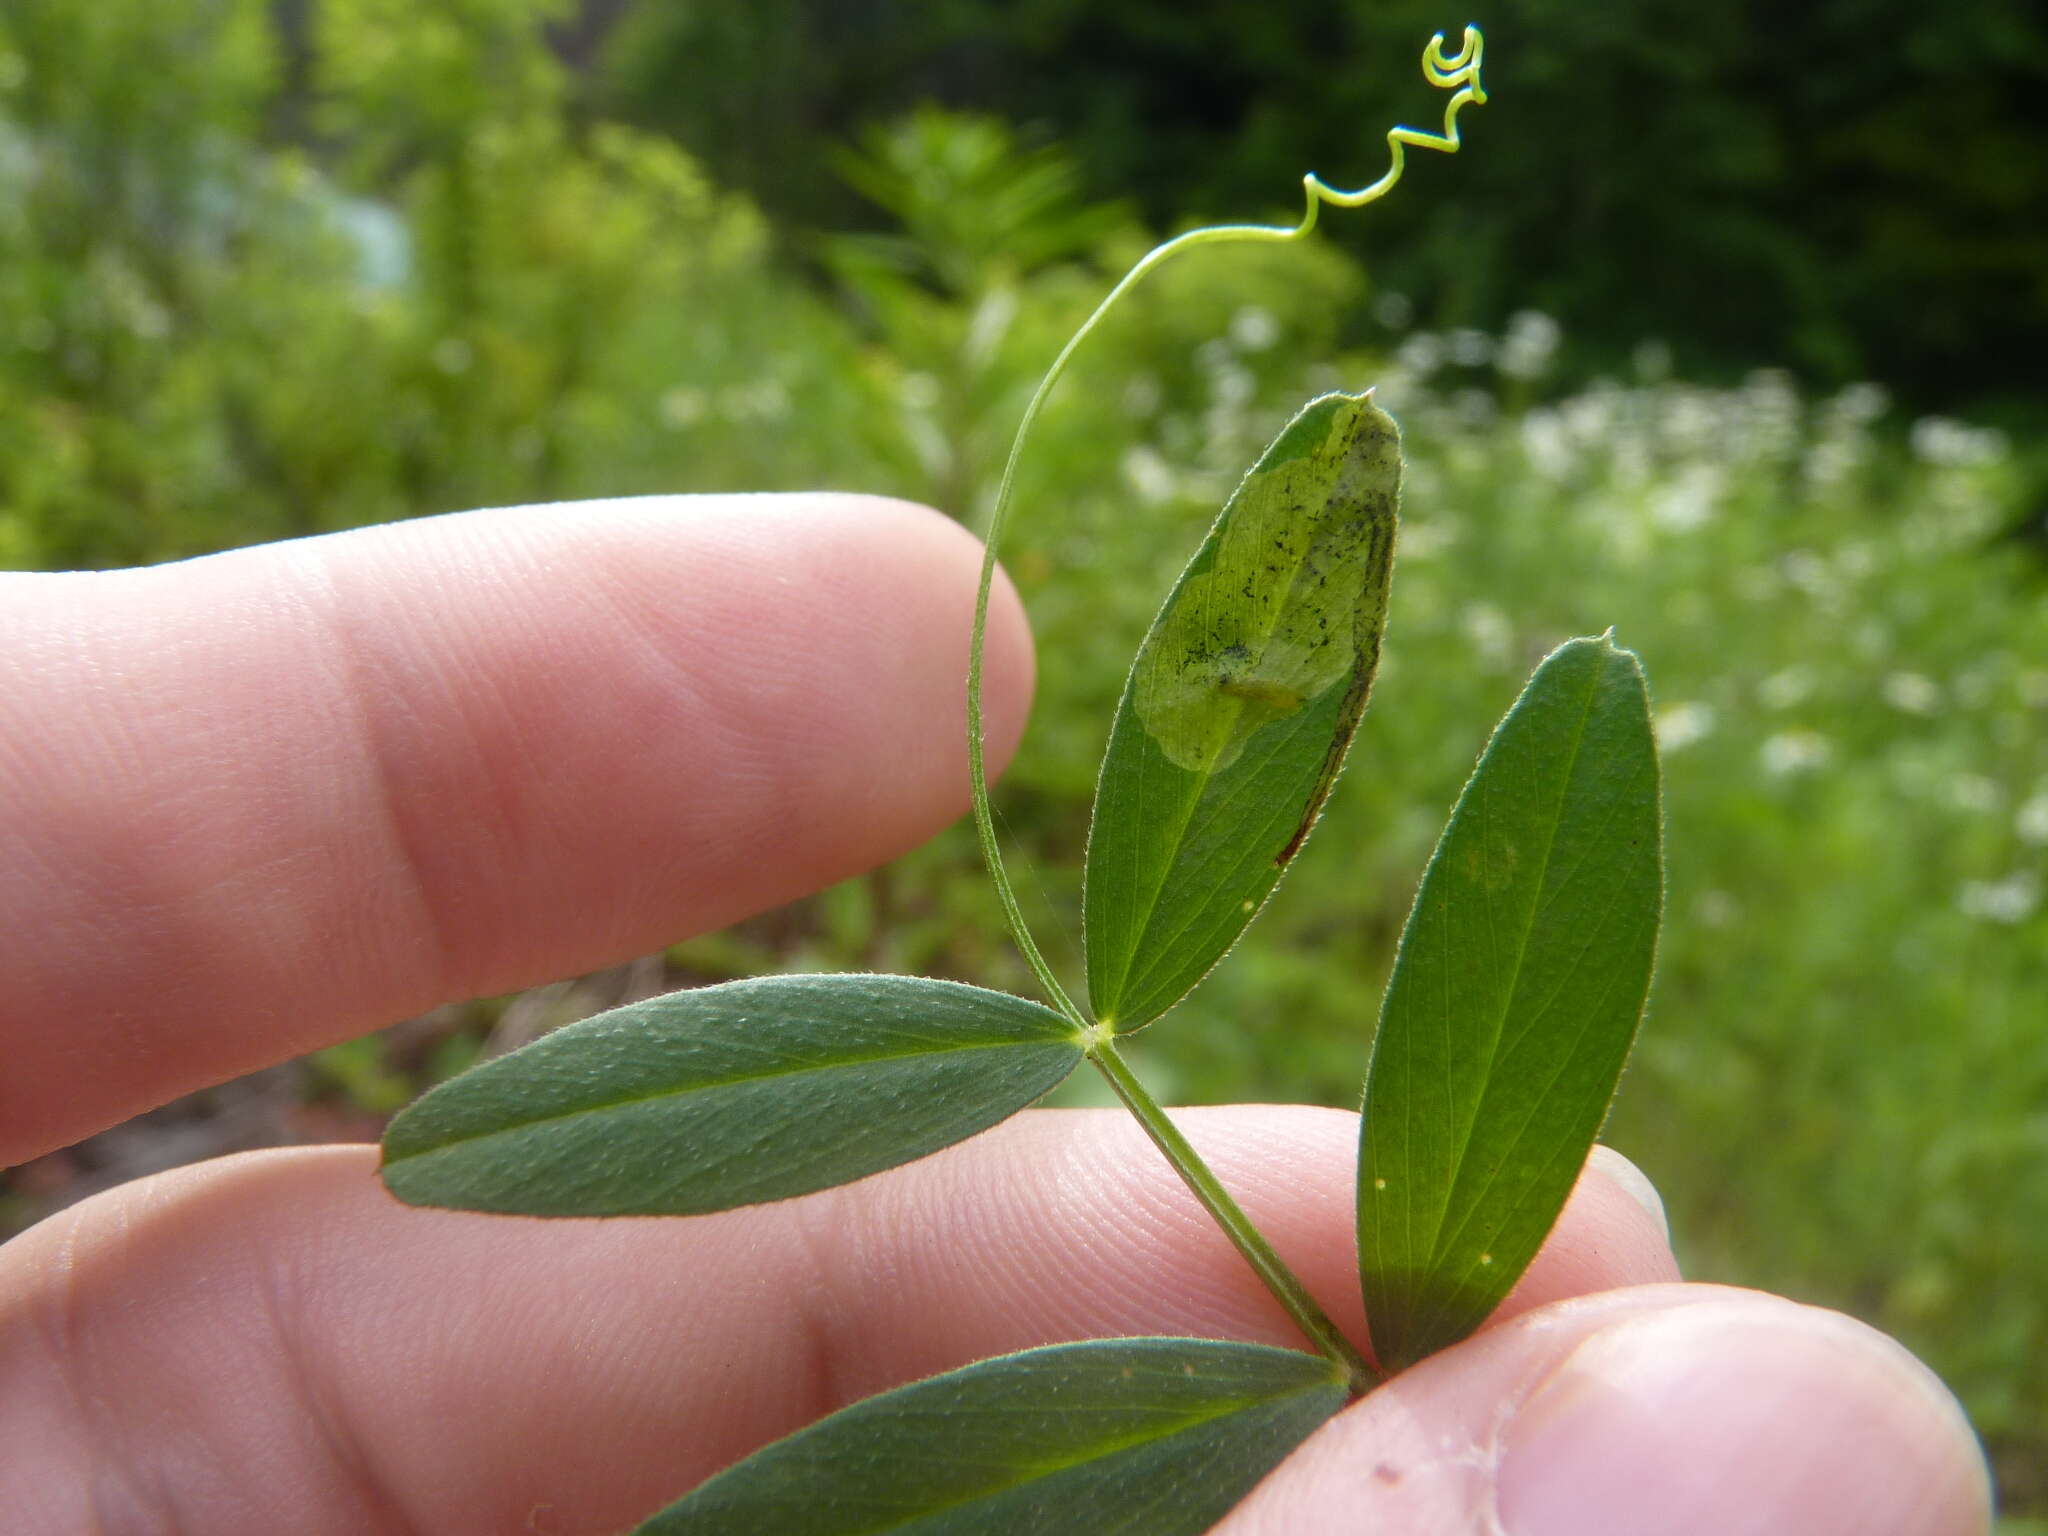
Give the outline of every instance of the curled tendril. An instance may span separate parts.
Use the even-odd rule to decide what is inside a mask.
[[[1466,104],[1485,105],[1487,98],[1480,76],[1484,47],[1483,35],[1476,26],[1466,25],[1459,54],[1448,59],[1443,55],[1444,34],[1436,33],[1422,55],[1423,75],[1433,87],[1457,90],[1445,107],[1442,132],[1434,134],[1400,125],[1389,130],[1387,137],[1391,163],[1386,174],[1369,186],[1353,192],[1336,191],[1312,173],[1304,177],[1307,205],[1303,221],[1294,234],[1305,234],[1314,227],[1321,203],[1347,208],[1358,207],[1383,197],[1400,179],[1404,171],[1406,145],[1456,154],[1461,145],[1456,118]]]
[[[1433,86],[1447,88],[1469,82],[1475,86],[1475,94],[1479,104],[1484,104],[1484,93],[1478,81],[1483,53],[1483,36],[1476,26],[1468,25],[1464,29],[1460,51],[1455,57],[1446,58],[1443,53],[1443,34],[1437,33],[1424,51],[1423,66],[1426,77]]]
[[[1307,236],[1315,227],[1322,204],[1351,209],[1379,200],[1401,180],[1407,146],[1455,154],[1461,146],[1456,117],[1467,104],[1485,105],[1487,98],[1480,75],[1485,44],[1479,27],[1467,24],[1457,54],[1446,57],[1444,34],[1435,34],[1422,53],[1421,68],[1430,86],[1456,92],[1445,105],[1442,132],[1434,133],[1397,125],[1386,133],[1391,165],[1380,179],[1356,191],[1336,191],[1312,172],[1303,178],[1307,204],[1301,221],[1295,226],[1236,224],[1199,228],[1167,240],[1142,257],[1109,292],[1055,358],[1024,410],[1002,475],[988,525],[975,612],[967,688],[967,718],[971,792],[979,842],[1009,926],[1025,960],[1055,1006],[1084,1030],[1094,1027],[1060,985],[1028,930],[1001,858],[988,793],[984,748],[983,683],[984,641],[998,542],[1005,523],[1021,453],[1044,403],[1081,343],[1139,281],[1172,257],[1198,245],[1241,242],[1287,242]]]

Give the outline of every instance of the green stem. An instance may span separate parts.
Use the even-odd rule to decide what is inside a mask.
[[[1315,1347],[1344,1371],[1353,1396],[1361,1396],[1384,1378],[1347,1339],[1282,1260],[1175,1125],[1134,1076],[1109,1038],[1099,1034],[1089,1047],[1090,1058],[1191,1191],[1223,1229],[1263,1283]]]
[[[1466,104],[1483,105],[1487,99],[1480,77],[1484,41],[1477,27],[1466,26],[1460,51],[1447,56],[1442,33],[1436,34],[1422,55],[1423,74],[1432,86],[1455,91],[1445,107],[1442,132],[1435,134],[1398,125],[1386,133],[1390,166],[1380,179],[1357,191],[1338,191],[1313,174],[1304,176],[1305,210],[1294,226],[1228,225],[1198,228],[1168,240],[1142,257],[1116,284],[1059,352],[1025,407],[1004,466],[986,533],[974,613],[966,695],[967,732],[973,814],[980,847],[1008,926],[1025,961],[1057,1010],[1085,1028],[1089,1021],[1059,983],[1028,928],[1004,864],[991,810],[984,750],[984,654],[987,623],[999,544],[1013,495],[1018,465],[1041,409],[1078,348],[1128,292],[1157,267],[1186,250],[1213,243],[1290,242],[1306,237],[1316,226],[1321,204],[1353,209],[1379,200],[1402,179],[1406,146],[1455,153],[1462,147],[1456,118]]]
[[[1408,146],[1455,154],[1461,145],[1456,120],[1461,108],[1487,100],[1480,78],[1484,42],[1477,28],[1467,26],[1460,51],[1450,56],[1439,33],[1423,52],[1422,70],[1430,85],[1455,92],[1446,105],[1440,134],[1398,126],[1388,131],[1389,169],[1378,181],[1353,192],[1336,191],[1313,174],[1304,178],[1304,215],[1295,226],[1228,225],[1197,229],[1168,240],[1142,257],[1111,290],[1060,351],[1026,405],[1005,463],[987,528],[974,613],[966,693],[967,737],[973,814],[980,847],[1011,934],[1047,997],[1089,1039],[1088,1054],[1164,1155],[1306,1336],[1345,1373],[1354,1393],[1363,1394],[1383,1378],[1332,1323],[1122,1061],[1107,1030],[1093,1024],[1062,987],[1029,931],[1003,862],[990,802],[985,754],[984,659],[987,625],[999,545],[1014,492],[1018,465],[1037,418],[1076,351],[1127,293],[1160,265],[1186,250],[1213,243],[1292,242],[1314,230],[1322,203],[1353,209],[1381,199],[1402,178]]]

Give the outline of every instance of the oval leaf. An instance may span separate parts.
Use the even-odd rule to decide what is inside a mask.
[[[1210,1528],[1299,1443],[1347,1402],[1347,1390],[1327,1359],[1263,1346],[1182,1339],[1127,1339],[1054,1346],[983,1362],[867,1399],[759,1451],[642,1525],[635,1536],[873,1536],[897,1530],[924,1536],[1073,1536],[1193,1536]]]
[[[1546,1236],[1571,1189],[1609,1106],[1647,999],[1662,901],[1658,770],[1638,658],[1603,638],[1568,642],[1543,662],[1485,750],[1430,861],[1403,937],[1373,1048],[1361,1136],[1358,1241],[1369,1328],[1382,1367],[1396,1370],[1471,1333],[1504,1297]]]
[[[780,1199],[847,1182],[925,1155],[993,1125],[1058,1084],[1081,1059],[1074,1026],[1046,1008],[1013,996],[950,982],[879,975],[772,976],[661,996],[584,1020],[436,1087],[393,1120],[384,1138],[383,1179],[394,1194],[412,1204],[548,1216],[681,1215]]]
[[[1195,985],[1236,940],[1269,895],[1318,818],[1366,704],[1379,656],[1391,570],[1401,469],[1398,427],[1369,397],[1335,394],[1311,402],[1277,438],[1237,490],[1172,592],[1139,651],[1113,724],[1096,797],[1085,872],[1084,910],[1089,987],[1097,1018],[1117,1030],[1133,1030],[1161,1014]]]

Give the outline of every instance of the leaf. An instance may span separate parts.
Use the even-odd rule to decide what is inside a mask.
[[[1222,957],[1266,900],[1321,813],[1367,701],[1379,656],[1391,569],[1401,468],[1398,427],[1368,396],[1332,394],[1311,402],[1271,445],[1231,498],[1156,619],[1137,656],[1113,725],[1098,787],[1085,871],[1084,911],[1090,996],[1098,1019],[1121,1032],[1138,1028],[1167,1010]]]
[[[1639,660],[1604,637],[1569,641],[1543,662],[1487,746],[1433,854],[1405,930],[1374,1044],[1361,1132],[1359,1249],[1369,1328],[1382,1367],[1396,1370],[1471,1333],[1505,1296],[1554,1224],[1609,1106],[1647,998],[1662,900],[1658,770]]]
[[[989,1360],[864,1400],[772,1445],[715,1477],[641,1526],[635,1536],[864,1536],[901,1531],[923,1536],[1073,1536],[1191,1536],[1208,1530],[1299,1443],[1344,1405],[1349,1394],[1329,1362],[1320,1356],[1238,1343],[1152,1337],[1060,1345]]]
[[[393,1120],[384,1138],[383,1179],[394,1194],[412,1204],[548,1216],[694,1214],[793,1196],[850,1181],[916,1158],[982,1131],[1042,1095],[1068,1075],[1082,1056],[1074,1025],[1044,1007],[1007,994],[941,981],[878,974],[765,977],[662,996],[584,1020],[438,1086]]]

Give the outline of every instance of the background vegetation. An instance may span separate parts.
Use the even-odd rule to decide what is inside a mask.
[[[2038,353],[2048,309],[2041,19],[1985,0],[1933,14],[1878,0],[1775,14],[1505,0],[1489,22],[1491,105],[1465,119],[1471,146],[1311,249],[1205,253],[1163,272],[1084,357],[1048,415],[1007,555],[1039,626],[1045,682],[1030,741],[1000,800],[1045,932],[1073,934],[1087,800],[1121,673],[1155,604],[1236,476],[1307,393],[1377,382],[1414,456],[1386,670],[1330,822],[1236,962],[1140,1044],[1148,1077],[1179,1099],[1354,1099],[1391,946],[1431,840],[1488,727],[1550,644],[1613,624],[1650,667],[1667,761],[1671,904],[1653,1013],[1609,1134],[1660,1182],[1690,1271],[1843,1307],[1904,1337],[1963,1394],[2018,1513],[2048,1514],[2048,910],[2048,598],[2039,544]],[[831,486],[895,492],[980,519],[1020,404],[1053,350],[1122,266],[1182,216],[1287,214],[1304,163],[1340,180],[1378,174],[1384,126],[1434,112],[1413,61],[1428,32],[1465,19],[1413,5],[941,4],[540,4],[533,0],[13,0],[0,15],[0,566],[133,564],[456,507],[654,491]],[[882,873],[615,972],[437,1014],[162,1113],[8,1176],[8,1222],[152,1165],[257,1139],[364,1133],[426,1080],[628,994],[762,970],[871,966],[1025,986],[959,829]]]
[[[1431,323],[1495,328],[1529,306],[1572,319],[1569,349],[1580,362],[1611,366],[1644,338],[1663,337],[1688,375],[1736,376],[1763,357],[1833,386],[1880,376],[1920,407],[1952,409],[2035,392],[2048,331],[2048,16],[2016,0],[1824,0],[1792,7],[1752,0],[1697,7],[1661,0],[1495,0],[1478,15],[1490,39],[1485,155],[1417,166],[1419,195],[1397,216],[1332,225],[1331,235]],[[925,99],[995,111],[1069,142],[1091,186],[1130,196],[1156,226],[1287,210],[1304,167],[1343,181],[1385,124],[1418,111],[1408,59],[1421,39],[1469,19],[1432,0],[1295,0],[1268,6],[1154,0],[756,0],[742,7],[690,0],[635,8],[602,56],[601,99],[630,118],[672,131],[783,220],[862,217],[813,146]]]

